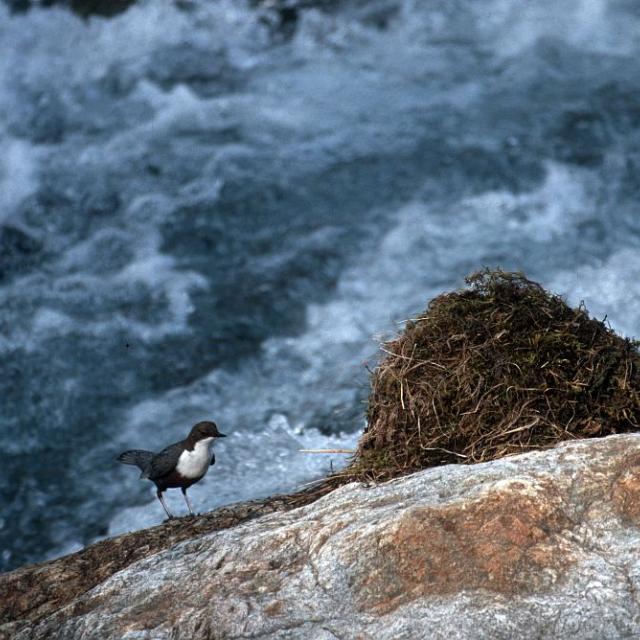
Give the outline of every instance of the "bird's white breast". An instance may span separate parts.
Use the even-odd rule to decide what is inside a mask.
[[[192,451],[185,450],[181,453],[176,466],[176,471],[185,478],[199,478],[205,474],[211,461],[210,444],[213,438],[206,438],[197,442]]]

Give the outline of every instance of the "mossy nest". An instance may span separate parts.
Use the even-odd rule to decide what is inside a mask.
[[[640,357],[637,342],[617,336],[604,322],[590,318],[584,307],[570,308],[561,297],[551,294],[519,273],[485,270],[467,277],[468,288],[436,297],[420,317],[407,323],[403,334],[383,346],[385,358],[373,372],[367,426],[352,462],[343,474],[351,479],[381,480],[441,464],[482,462],[530,450],[548,448],[560,441],[634,431],[640,426]]]

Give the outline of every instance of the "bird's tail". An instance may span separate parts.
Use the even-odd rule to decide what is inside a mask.
[[[120,454],[117,458],[118,461],[122,463],[136,466],[144,473],[154,454],[152,452],[144,450],[129,450]]]

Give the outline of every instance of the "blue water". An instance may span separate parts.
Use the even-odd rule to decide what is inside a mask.
[[[640,334],[640,9],[631,1],[399,0],[326,2],[305,8],[281,27],[276,14],[239,0],[160,3],[149,0],[114,18],[82,20],[60,6],[16,15],[0,4],[0,514],[0,570],[71,551],[98,538],[159,522],[163,514],[150,486],[112,458],[126,447],[158,448],[180,438],[200,419],[214,419],[228,436],[216,449],[217,465],[191,492],[197,509],[299,487],[340,463],[340,457],[300,454],[302,447],[352,447],[363,425],[368,366],[375,364],[377,339],[394,333],[436,293],[462,284],[463,275],[485,264],[521,270],[609,321],[627,336]],[[178,513],[184,508],[179,493],[169,500]]]

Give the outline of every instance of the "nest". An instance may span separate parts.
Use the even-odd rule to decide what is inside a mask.
[[[350,480],[382,480],[436,465],[483,462],[530,450],[550,447],[561,441],[635,431],[640,425],[640,380],[638,343],[616,335],[604,322],[590,318],[584,306],[570,308],[561,297],[551,294],[519,273],[485,270],[467,277],[468,288],[436,297],[421,317],[407,323],[403,334],[383,346],[386,357],[373,372],[367,424],[352,462],[342,475]]]

